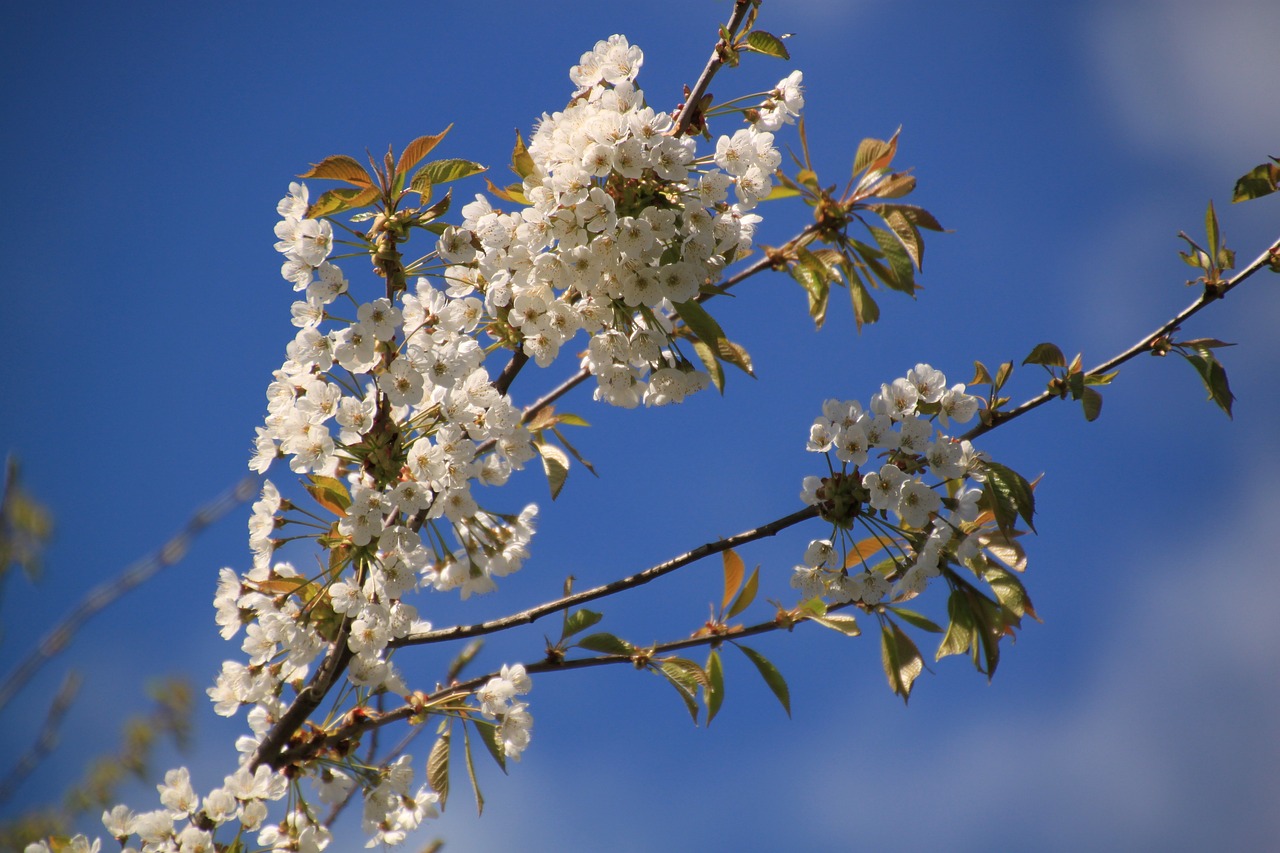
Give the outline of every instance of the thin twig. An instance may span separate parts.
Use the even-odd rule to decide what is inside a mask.
[[[505,617],[471,625],[460,625],[405,637],[391,642],[392,647],[424,645],[493,633],[519,625],[529,624],[544,616],[639,586],[692,563],[743,544],[774,535],[780,531],[818,516],[817,507],[807,507],[803,509],[750,530],[697,547],[674,558],[627,577],[580,592],[569,595]]]
[[[687,97],[674,122],[671,135],[677,137],[685,132],[697,111],[698,104],[705,93],[713,77],[725,63],[723,51],[730,46],[722,40],[718,41],[707,64]],[[725,28],[732,38],[742,24],[751,4],[752,0],[735,0],[734,9]]]
[[[773,619],[753,625],[726,628],[721,632],[692,637],[637,649],[635,654],[604,654],[591,657],[565,660],[549,659],[524,665],[526,672],[532,674],[563,672],[608,665],[629,664],[639,667],[646,660],[652,660],[666,653],[704,646],[715,646],[750,636],[781,630],[790,630],[805,619],[788,619],[781,613]],[[424,706],[429,708],[452,696],[472,693],[501,673],[493,672],[447,686],[392,711],[379,715],[370,714],[361,716],[322,737],[298,745],[280,756],[281,766],[302,763],[342,743],[352,741],[369,731],[422,714]],[[855,605],[852,601],[828,606],[828,614]]]
[[[118,577],[94,589],[62,619],[14,669],[0,686],[0,709],[4,708],[38,670],[66,647],[72,637],[89,619],[164,568],[174,565],[184,556],[192,541],[206,528],[254,495],[258,488],[258,478],[250,476],[199,509],[176,534],[157,551],[129,567]]]
[[[77,671],[71,671],[66,674],[51,704],[44,723],[31,747],[15,764],[13,768],[0,783],[0,805],[6,803],[18,789],[22,782],[49,752],[56,746],[58,733],[63,719],[70,708],[81,686],[82,678]]]
[[[1225,283],[1218,284],[1211,289],[1207,286],[1197,299],[1169,320],[1125,351],[1090,369],[1083,375],[1092,376],[1104,374],[1146,352],[1151,351],[1154,344],[1176,331],[1184,322],[1212,303],[1220,299],[1271,261],[1280,250],[1280,239],[1274,242],[1253,261]],[[990,420],[975,426],[960,437],[964,440],[971,440],[1052,400],[1061,398],[1061,394],[1047,390],[1009,410],[993,412]]]

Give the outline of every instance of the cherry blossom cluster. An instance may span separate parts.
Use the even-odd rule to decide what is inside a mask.
[[[527,704],[516,701],[515,697],[528,693],[531,688],[531,681],[524,667],[518,664],[513,666],[503,665],[499,675],[489,680],[477,693],[481,706],[481,712],[487,717],[498,721],[496,739],[502,746],[505,757],[518,760],[529,742],[532,719],[527,710]]]
[[[966,393],[963,383],[948,387],[944,374],[926,364],[918,364],[903,377],[882,385],[865,410],[858,401],[827,400],[810,430],[807,450],[827,454],[830,475],[805,477],[801,498],[845,532],[858,520],[901,550],[887,571],[877,571],[857,555],[848,556],[830,539],[812,540],[791,581],[806,599],[824,595],[834,602],[858,601],[871,606],[888,597],[899,601],[921,593],[944,559],[970,560],[980,551],[977,537],[964,535],[960,526],[976,520],[982,489],[967,486],[968,481],[982,481],[983,457],[968,441],[951,438],[943,432],[952,423],[966,423],[977,414],[980,399]],[[925,475],[937,482],[927,485]]]
[[[590,336],[581,361],[598,380],[597,399],[628,407],[678,402],[710,382],[679,349],[678,308],[719,280],[726,265],[749,252],[760,217],[750,211],[769,193],[780,158],[772,132],[795,119],[804,104],[799,71],[786,77],[748,116],[748,126],[717,140],[714,152],[699,157],[694,137],[677,134],[673,115],[649,108],[635,82],[644,55],[618,35],[588,50],[569,74],[577,89],[565,110],[544,115],[530,139],[522,188],[506,194],[520,209],[504,213],[482,196],[462,208],[462,222],[442,229],[433,254],[440,272],[365,302],[355,297],[342,270],[329,260],[336,239],[328,218],[311,218],[309,189],[295,182],[277,207],[276,248],[284,257],[281,273],[300,296],[290,309],[296,332],[267,390],[267,416],[257,432],[249,467],[262,474],[282,460],[328,516],[300,507],[267,479],[249,521],[252,568],[243,574],[223,568],[213,604],[223,638],[241,637],[242,660],[225,662],[209,694],[216,712],[227,717],[246,707],[250,734],[240,738],[241,768],[203,798],[196,795],[185,767],[170,771],[158,789],[163,809],[137,814],[120,805],[102,816],[106,829],[124,845],[136,835],[141,851],[212,851],[218,828],[231,822],[273,850],[323,850],[331,837],[297,784],[310,777],[321,803],[338,804],[359,786],[370,845],[399,843],[436,809],[437,796],[425,785],[414,790],[409,756],[377,769],[341,757],[324,757],[281,774],[251,760],[321,658],[338,643],[346,646],[344,702],[357,708],[376,692],[413,696],[390,657],[394,641],[431,630],[407,598],[420,590],[486,593],[527,559],[538,508],[505,515],[481,507],[473,488],[503,485],[535,455],[534,440],[509,396],[499,391],[486,368],[481,332],[546,368],[580,330]],[[533,718],[521,698],[532,688],[524,667],[506,666],[464,703],[431,711],[487,720],[505,757],[517,759],[529,745]],[[309,574],[276,554],[289,539],[313,538],[329,556]],[[290,806],[277,824],[267,822],[267,804],[289,795]],[[374,222],[370,246],[386,212],[356,217]],[[287,525],[303,531],[293,538],[280,535]]]
[[[547,366],[580,329],[592,336],[582,362],[597,379],[596,398],[624,407],[673,403],[707,386],[710,379],[679,351],[673,338],[673,306],[696,298],[704,286],[718,281],[727,263],[749,252],[760,217],[750,212],[770,190],[780,156],[768,129],[797,114],[803,103],[798,72],[783,80],[755,123],[717,141],[715,153],[699,159],[693,137],[675,135],[673,115],[650,108],[634,81],[643,61],[642,51],[617,34],[585,53],[569,75],[578,88],[566,109],[543,116],[527,148],[530,162],[520,191],[527,205],[514,212],[497,211],[482,195],[462,209],[463,223],[443,233],[438,246],[453,296],[483,291],[485,310],[539,366]]]

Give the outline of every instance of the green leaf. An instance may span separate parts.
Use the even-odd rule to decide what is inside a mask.
[[[524,206],[528,206],[528,201],[522,191],[522,185],[518,184],[513,184],[509,185],[505,188],[500,188],[486,178],[485,181],[488,191],[495,196],[501,199]]]
[[[1034,509],[1034,494],[1028,481],[1015,471],[998,463],[987,461],[984,466],[986,475],[984,492],[995,515],[997,523],[1003,531],[1009,532],[1016,522],[1017,517],[1021,516],[1031,530],[1035,530],[1033,519]]]
[[[305,489],[318,504],[338,516],[344,517],[351,502],[349,494],[343,482],[335,478],[318,475],[308,475]]]
[[[880,317],[880,311],[878,305],[864,285],[860,277],[855,273],[850,275],[848,284],[857,328],[860,333],[863,324],[872,324],[878,321]]]
[[[745,610],[753,601],[757,594],[758,584],[759,566],[757,566],[748,579],[744,588],[729,608],[725,618],[731,619]]]
[[[355,159],[346,155],[335,155],[324,158],[319,164],[312,164],[312,168],[298,176],[305,179],[312,178],[342,181],[363,189],[372,187],[374,182],[366,169]]]
[[[468,732],[465,725],[463,727],[465,764],[476,801],[478,815],[483,815],[484,799],[477,780]],[[496,740],[496,726],[494,731],[494,745],[498,746]],[[442,798],[441,805],[442,812],[444,806]]]
[[[881,216],[906,249],[917,269],[921,268],[924,248],[922,238],[914,224],[903,212],[902,207],[882,204],[869,206]]]
[[[884,141],[871,138],[863,139],[860,143],[855,156],[852,172],[854,178],[865,169],[873,170],[886,168],[891,162],[896,152],[898,132],[896,131],[889,141]]]
[[[1210,256],[1216,259],[1219,253],[1220,243],[1220,235],[1218,222],[1212,201],[1210,200],[1207,207],[1205,218],[1206,233]]]
[[[891,232],[869,225],[867,230],[872,234],[889,265],[890,275],[885,277],[879,264],[869,264],[885,284],[894,289],[913,295],[916,290],[913,265],[901,243]]]
[[[353,188],[342,188],[326,191],[313,203],[309,207],[306,213],[306,218],[318,218],[365,206],[375,200],[379,194],[379,190],[375,186],[363,189]]]
[[[721,610],[727,608],[740,588],[745,572],[745,566],[740,556],[731,549],[726,549],[722,554],[724,581],[724,590],[722,599]]]
[[[415,167],[447,134],[452,129],[452,123],[438,134],[421,136],[411,142],[403,151],[396,166],[396,172],[402,175]]]
[[[899,627],[896,623],[890,622],[882,627],[882,663],[890,686],[894,693],[902,697],[907,703],[914,682],[923,671],[923,660],[914,642]]]
[[[1232,419],[1232,405],[1235,399],[1229,385],[1225,369],[1207,347],[1196,354],[1180,353],[1196,370],[1209,393],[1208,399],[1217,405]]]
[[[561,639],[566,639],[600,622],[603,618],[603,614],[583,608],[570,613],[565,617]]]
[[[487,167],[470,161],[459,159],[447,159],[424,164],[414,176],[411,182],[411,187],[417,185],[421,179],[434,185],[461,179],[485,171]]]
[[[756,667],[764,681],[782,705],[789,718],[791,714],[789,690],[784,678],[774,665],[765,657],[753,649],[738,643],[733,643]]]
[[[855,617],[847,614],[830,614],[821,616],[814,615],[807,618],[811,621],[850,637],[860,636],[861,632]]]
[[[475,638],[466,645],[454,658],[450,663],[443,683],[451,683],[457,679],[465,667],[471,663],[484,645],[483,639]]]
[[[969,385],[987,385],[992,384],[993,380],[986,366],[981,362],[975,360],[974,364],[975,370],[974,378],[970,380]]]
[[[790,59],[790,55],[783,43],[782,39],[767,32],[759,30],[755,30],[748,34],[743,49],[782,59]]]
[[[616,655],[631,655],[636,650],[634,646],[610,633],[602,632],[589,635],[576,643],[577,647],[590,651]]]
[[[1097,419],[1100,415],[1102,409],[1103,401],[1102,395],[1091,387],[1084,387],[1080,393],[1080,397],[1085,417],[1087,421],[1091,422]]]
[[[545,442],[539,442],[534,444],[542,459],[544,470],[548,480],[552,499],[556,499],[561,491],[567,478],[569,466],[569,458],[559,447]]]
[[[535,164],[524,143],[518,128],[516,134],[516,140],[512,154],[511,169],[522,181],[527,178],[535,171]]]
[[[446,720],[442,722],[442,730],[439,737],[431,749],[427,762],[427,781],[430,786],[439,796],[439,804],[441,811],[445,809],[449,792],[449,766],[451,734],[448,725],[452,721]]]
[[[915,627],[933,633],[942,633],[943,629],[938,625],[917,612],[905,608],[893,606],[885,608]]]
[[[691,333],[699,340],[707,344],[718,359],[737,366],[749,375],[754,375],[750,359],[745,350],[740,346],[729,341],[715,319],[695,300],[675,304],[676,311]]]
[[[451,190],[443,198],[425,210],[421,211],[417,218],[417,225],[438,234],[443,231],[444,224],[431,221],[445,215],[451,204]],[[428,200],[430,196],[430,188],[428,187],[427,194],[423,195],[423,201]]]
[[[591,462],[584,458],[574,445],[568,441],[557,427],[552,427],[552,432],[574,458],[595,476],[599,476]],[[558,422],[564,422],[562,419]]]
[[[691,687],[682,669],[678,667],[670,667],[665,663],[659,666],[653,667],[654,671],[663,677],[676,691],[681,698],[690,714],[696,726],[699,712],[696,696],[695,688]]]
[[[724,682],[722,664],[717,650],[711,649],[705,669],[708,677],[708,682],[704,692],[707,714],[706,723],[708,727],[721,708],[724,697]]]
[[[1031,352],[1023,361],[1022,365],[1035,364],[1053,367],[1066,367],[1066,359],[1059,347],[1049,342],[1043,342],[1035,346]]]
[[[988,561],[988,567],[982,577],[991,587],[998,602],[1019,618],[1028,615],[1039,621],[1038,617],[1024,586],[1018,577],[1003,568]]]
[[[471,724],[475,726],[477,733],[489,753],[505,774],[507,772],[505,751],[502,745],[497,741],[497,726],[495,722],[479,719],[471,719]],[[466,736],[464,730],[464,742]]]
[[[1261,164],[1237,180],[1234,188],[1232,200],[1233,203],[1250,200],[1265,196],[1280,190],[1280,160],[1271,157],[1275,162]]]
[[[561,424],[579,427],[588,427],[591,425],[585,419],[578,415],[570,413],[558,413],[556,416],[556,423]]]
[[[940,660],[944,657],[966,653],[972,646],[974,635],[974,617],[967,597],[958,589],[954,589],[948,600],[948,611],[949,623],[944,636],[940,643],[935,659]]]
[[[788,272],[805,290],[808,296],[810,316],[814,319],[816,328],[821,330],[825,317],[831,281],[826,267],[816,256],[801,247],[798,251],[798,261],[789,267]]]
[[[714,386],[722,395],[724,391],[724,371],[712,348],[700,339],[693,339],[695,353],[706,369]]]

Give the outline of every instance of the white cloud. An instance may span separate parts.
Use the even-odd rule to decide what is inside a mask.
[[[1213,162],[1258,159],[1280,146],[1280,114],[1275,109],[1275,83],[1280,77],[1280,20],[1272,0],[1235,0],[1231,2],[1137,2],[1096,4],[1088,26],[1087,47],[1102,95],[1110,103],[1121,131],[1140,148],[1158,153],[1186,154]]]

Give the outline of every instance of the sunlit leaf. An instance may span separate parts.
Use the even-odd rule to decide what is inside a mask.
[[[882,663],[890,686],[894,693],[901,696],[905,703],[909,698],[914,682],[923,671],[923,660],[914,642],[900,628],[896,623],[890,622],[882,627]]]
[[[360,188],[367,188],[373,186],[373,180],[366,169],[355,159],[346,155],[333,155],[326,158],[317,164],[312,164],[312,168],[298,176],[305,179],[310,178],[340,180]]]
[[[933,633],[942,633],[943,629],[938,625],[917,612],[901,607],[892,606],[885,608],[915,627]]]
[[[539,442],[534,445],[541,457],[553,500],[557,498],[562,489],[567,478],[569,467],[569,458],[566,453],[557,446],[544,442]]]
[[[1232,405],[1235,399],[1229,385],[1225,369],[1208,348],[1197,354],[1182,353],[1183,357],[1195,368],[1208,392],[1208,398],[1220,407],[1228,416],[1232,417]]]
[[[487,750],[504,773],[507,772],[505,751],[503,746],[497,739],[497,725],[489,720],[473,719],[471,721]]]
[[[991,502],[990,508],[994,511],[997,523],[1003,531],[1011,531],[1018,517],[1021,516],[1031,530],[1035,530],[1033,519],[1034,511],[1034,496],[1030,485],[1021,475],[1009,468],[998,463],[988,461],[984,464],[986,475],[984,493]]]
[[[530,176],[535,170],[535,164],[524,143],[520,133],[517,129],[515,143],[512,154],[511,169],[522,181]]]
[[[485,801],[480,788],[475,770],[468,731],[464,724],[463,731],[465,764],[476,802],[478,815],[482,815]],[[496,726],[494,730],[494,746],[501,749],[496,740]],[[440,807],[443,811],[443,801]]]
[[[1233,203],[1250,200],[1265,196],[1280,190],[1280,160],[1273,159],[1274,163],[1262,163],[1237,180],[1234,188],[1232,200]]]
[[[709,680],[704,693],[707,710],[706,722],[708,727],[719,711],[724,701],[724,681],[722,665],[718,651],[711,649],[705,669]]]
[[[764,681],[782,705],[788,716],[791,715],[789,690],[784,678],[774,665],[766,658],[758,652],[739,643],[734,643],[736,647],[741,650],[756,667]]]
[[[635,646],[609,633],[604,632],[589,635],[578,641],[575,645],[580,648],[605,654],[622,655],[631,655],[635,650]]]
[[[313,203],[309,207],[306,213],[306,218],[318,218],[361,207],[371,203],[379,196],[379,190],[375,187],[361,188],[342,188],[326,191]]]
[[[830,614],[823,616],[810,616],[809,620],[823,626],[839,632],[847,636],[854,637],[859,636],[861,632],[855,617],[847,614]]]
[[[427,781],[430,786],[439,796],[438,805],[443,812],[446,806],[449,792],[449,766],[451,733],[446,719],[442,732],[430,751],[427,762]]]
[[[722,554],[724,581],[724,590],[722,599],[721,610],[727,608],[740,588],[745,572],[745,565],[740,556],[732,549],[726,549]]]
[[[351,502],[349,494],[344,483],[336,478],[313,474],[308,476],[306,490],[317,503],[337,516],[344,517]]]
[[[741,593],[729,608],[725,617],[731,619],[745,610],[754,600],[757,594],[758,586],[759,566],[757,566],[750,575]]]
[[[416,166],[448,133],[452,127],[452,123],[438,134],[421,136],[414,140],[404,149],[397,163],[396,171],[401,174],[405,174]]]
[[[1035,364],[1056,367],[1066,367],[1066,360],[1064,354],[1058,346],[1050,342],[1043,342],[1035,346],[1031,352],[1023,361],[1022,365]]]
[[[604,616],[600,613],[583,608],[566,615],[562,631],[562,639],[566,639],[600,622]]]
[[[782,39],[770,33],[756,29],[748,34],[744,48],[758,53],[782,59],[790,59],[790,55],[783,43]]]
[[[425,164],[421,167],[412,180],[411,185],[415,185],[421,180],[425,180],[434,185],[461,179],[485,171],[486,167],[470,161],[459,159],[446,159]]]
[[[698,717],[698,707],[695,689],[686,678],[686,672],[679,667],[664,664],[653,668],[655,672],[662,676],[676,691],[684,703],[686,708],[689,712],[693,721],[696,725]]]

